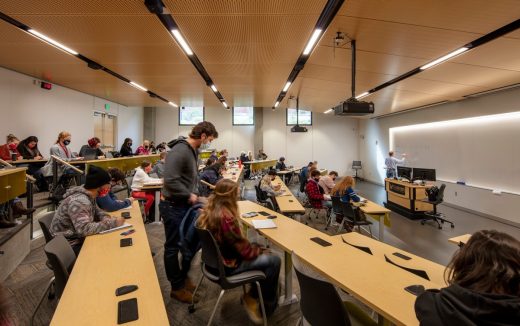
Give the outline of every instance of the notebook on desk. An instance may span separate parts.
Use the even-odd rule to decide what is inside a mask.
[[[252,223],[255,229],[266,229],[275,228],[277,227],[273,220],[269,219],[265,219],[267,220],[252,220]]]

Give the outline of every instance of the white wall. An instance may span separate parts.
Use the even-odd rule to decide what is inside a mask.
[[[2,119],[0,126],[0,144],[5,143],[5,136],[10,133],[15,134],[21,140],[32,135],[39,137],[39,148],[44,156],[48,156],[48,148],[55,143],[58,133],[64,130],[71,132],[72,136],[71,149],[76,152],[92,137],[94,132],[93,111],[105,111],[104,107],[105,103],[110,104],[110,114],[118,115],[118,139],[123,138],[127,135],[131,135],[140,142],[142,138],[142,108],[127,108],[119,104],[56,85],[50,91],[42,89],[39,84],[35,83],[37,79],[0,67],[0,115]]]
[[[385,173],[383,169],[384,161],[389,149],[389,128],[394,127],[423,123],[472,117],[502,113],[520,111],[520,88],[489,95],[446,104],[426,109],[400,114],[379,119],[360,120],[359,132],[360,138],[360,155],[364,165],[364,178],[377,183],[382,183]],[[461,186],[448,183],[445,195],[446,202],[475,211],[501,218],[516,223],[520,223],[520,196],[504,193],[499,196],[493,195],[491,191],[467,186]],[[496,162],[496,168],[500,168],[500,162]],[[504,146],[499,141],[495,146]]]
[[[253,150],[255,126],[233,126],[232,121],[231,110],[227,110],[221,107],[205,107],[205,120],[214,123],[220,137],[212,142],[211,147],[219,150],[223,149],[227,149],[231,157],[235,157],[239,156],[241,151]],[[180,136],[187,136],[191,130],[193,126],[178,126],[178,108],[156,108],[156,124],[155,143],[159,143],[163,141],[167,142]]]
[[[313,126],[308,127],[308,133],[291,133],[291,126],[286,126],[286,113],[284,109],[278,109],[274,111],[270,109],[264,109],[263,126],[263,143],[264,151],[272,158],[278,159],[281,155],[286,158],[286,165],[292,165],[296,167],[301,167],[314,160],[318,160],[318,167],[336,171],[341,175],[352,174],[351,165],[353,160],[357,160],[359,156],[358,145],[358,120],[346,117],[338,117],[321,113],[313,113]]]

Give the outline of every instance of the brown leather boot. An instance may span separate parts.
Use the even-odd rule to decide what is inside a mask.
[[[242,296],[242,302],[249,318],[255,325],[262,325],[263,323],[263,317],[260,311],[260,308],[259,301],[251,296],[248,292]]]
[[[193,293],[195,291],[196,285],[192,282],[190,278],[186,278],[185,283],[185,289]]]
[[[19,201],[11,205],[11,207],[13,211],[13,215],[16,217],[18,217],[22,215],[27,215],[33,213],[35,210],[35,208],[31,208],[29,209],[25,208],[21,202]]]
[[[181,302],[186,303],[192,303],[193,299],[193,294],[185,288],[181,288],[183,289],[175,290],[171,290],[170,297],[171,297]]]

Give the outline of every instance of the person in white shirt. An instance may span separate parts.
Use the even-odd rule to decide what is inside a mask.
[[[155,191],[142,191],[141,189],[145,183],[162,183],[162,179],[153,178],[148,175],[152,170],[152,164],[148,161],[142,161],[141,166],[135,169],[135,174],[133,178],[131,186],[133,198],[139,198],[146,199],[144,206],[145,211],[145,215],[147,218],[147,222],[152,222],[155,218],[154,216],[149,214],[150,210],[154,203]],[[154,214],[154,210],[150,211]]]
[[[394,157],[394,153],[393,151],[389,151],[389,158],[388,156],[385,160],[386,171],[387,169],[386,176],[388,178],[394,178],[397,174],[397,164],[400,164],[404,163],[405,159],[405,155],[403,153],[402,158],[403,159],[398,159]]]
[[[327,176],[325,176],[321,177],[318,184],[323,189],[324,193],[328,195],[334,187],[335,185],[335,181],[339,174],[335,171],[330,171]]]

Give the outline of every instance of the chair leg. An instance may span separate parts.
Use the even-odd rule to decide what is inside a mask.
[[[223,288],[220,293],[216,303],[209,320],[207,325],[210,326],[212,323],[214,316],[216,312],[216,310],[222,297],[225,292],[225,291]]]
[[[202,274],[197,285],[193,293],[192,297],[192,301],[188,308],[189,313],[193,313],[195,310],[195,295],[197,292],[200,286],[201,285],[204,278],[204,274],[203,276]]]
[[[261,288],[261,287],[258,281],[255,282],[256,284],[259,297],[262,314],[264,323],[264,326],[267,326],[267,318],[265,310],[264,302],[262,293]]]
[[[35,316],[41,305],[44,299],[46,294],[54,283],[55,279],[55,277],[52,277],[42,294],[38,304],[32,314],[31,319],[30,325],[32,326],[33,325]]]

